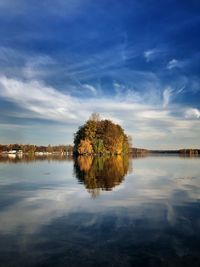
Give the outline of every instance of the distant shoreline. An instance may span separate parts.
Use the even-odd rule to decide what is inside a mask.
[[[179,149],[171,150],[173,149],[167,150],[154,150],[144,149],[136,148],[132,148],[132,150],[131,154],[139,155],[156,154],[175,154],[192,156],[200,156],[200,149]]]
[[[44,146],[40,146],[28,144],[0,144],[0,154],[12,154],[23,155],[32,154],[40,156],[45,155],[43,156],[54,155],[73,155],[73,146],[71,145],[58,145],[56,146],[52,145]],[[129,155],[142,156],[153,154],[174,154],[194,156],[200,156],[200,149],[168,149],[163,150],[161,149],[150,149],[136,148],[134,147],[129,149]],[[91,154],[94,156],[96,155]]]

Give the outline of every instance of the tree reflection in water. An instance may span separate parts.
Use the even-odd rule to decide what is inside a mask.
[[[80,156],[74,159],[74,171],[77,178],[79,182],[84,183],[85,186],[91,194],[93,198],[97,197],[100,193],[101,190],[108,190],[106,191],[112,190],[112,188],[119,184],[123,181],[124,177],[127,173],[129,168],[129,158],[118,155],[119,156],[107,157]]]
[[[38,161],[61,161],[72,161],[73,159],[73,157],[71,156],[62,155],[60,154],[44,155],[37,156],[33,154],[23,155],[15,155],[10,154],[12,155],[0,155],[0,163],[15,163],[13,164],[22,163],[30,163]]]

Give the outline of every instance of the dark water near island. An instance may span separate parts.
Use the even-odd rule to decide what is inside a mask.
[[[35,266],[68,266],[125,266],[200,266],[200,158],[182,158],[173,156],[138,158],[123,158],[119,157],[101,158],[81,157],[75,160],[60,157],[54,158],[0,158],[0,266],[24,267]]]

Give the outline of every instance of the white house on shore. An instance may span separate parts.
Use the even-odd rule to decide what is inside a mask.
[[[7,154],[17,154],[17,150],[11,150],[7,152],[9,153]]]
[[[12,150],[8,151],[8,154],[18,154],[22,155],[23,153],[23,151],[21,150]]]

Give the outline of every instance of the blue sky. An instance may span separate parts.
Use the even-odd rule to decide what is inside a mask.
[[[70,0],[66,1],[62,0],[52,1],[0,0],[0,143],[23,143],[50,144],[73,143],[73,134],[82,123],[89,117],[92,112],[99,112],[103,118],[108,118],[122,125],[127,133],[132,136],[134,145],[139,147],[154,148],[161,148],[200,147],[200,36],[199,32],[200,24],[200,4],[198,0],[185,1],[126,0]]]

